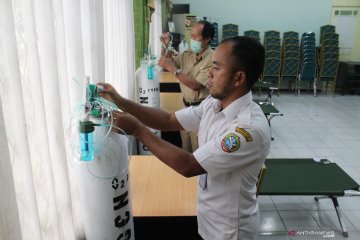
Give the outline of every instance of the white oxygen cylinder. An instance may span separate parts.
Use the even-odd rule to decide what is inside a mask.
[[[160,108],[160,92],[159,75],[159,71],[158,66],[154,63],[155,61],[145,57],[141,61],[140,67],[137,70],[135,74],[136,81],[137,97],[137,102],[145,106],[155,108]],[[152,154],[146,146],[139,142],[139,155],[150,155]],[[158,130],[154,129],[150,129],[152,132],[160,137],[162,133]]]
[[[124,135],[118,134],[111,131],[107,136],[110,127],[96,126],[94,133],[94,156],[93,160],[81,161],[76,165],[77,169],[77,175],[79,186],[79,194],[82,208],[85,236],[87,240],[135,240],[134,231],[133,218],[131,208],[131,202],[129,192],[129,179],[128,138]],[[90,121],[97,121],[91,118]]]
[[[185,39],[183,39],[180,43],[178,47],[179,47],[179,54],[182,54],[184,51],[188,50],[188,45]]]

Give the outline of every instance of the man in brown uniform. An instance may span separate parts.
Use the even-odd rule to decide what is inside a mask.
[[[181,54],[172,58],[172,61],[162,56],[159,62],[159,66],[172,73],[178,79],[183,97],[184,107],[197,106],[207,97],[209,93],[207,88],[208,74],[212,65],[211,61],[213,52],[210,47],[210,43],[215,34],[215,30],[212,24],[209,22],[201,20],[192,27],[191,36],[190,49]],[[182,147],[190,152],[195,151],[198,147],[198,143],[197,132],[191,132],[181,131]],[[167,47],[169,43],[169,33],[164,33],[161,38],[161,40]]]

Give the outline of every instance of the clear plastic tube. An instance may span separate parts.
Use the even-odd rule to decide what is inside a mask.
[[[94,106],[99,107],[99,111],[101,112],[100,119],[93,124],[98,127],[107,124],[113,125],[113,116],[112,112],[116,105],[112,104],[108,104],[107,100],[103,101],[100,97],[93,102],[89,103],[90,102],[80,104],[75,107],[75,111],[72,112],[67,130],[67,136],[71,151],[76,154],[77,158],[80,158],[81,153],[79,144],[74,142],[75,140],[78,142],[79,137],[76,137],[77,134],[78,136],[80,131],[79,126],[79,121],[86,121],[90,119],[91,114],[91,110]],[[105,140],[109,135],[111,131],[111,126],[104,136],[100,136],[92,133],[93,137],[90,142],[87,136],[80,136],[80,143],[83,144],[92,145]],[[105,118],[105,116],[109,116],[109,118]],[[96,121],[96,118],[91,119]],[[86,109],[86,111],[83,110]]]
[[[129,152],[128,156],[127,169],[128,169],[126,173],[125,174],[129,173],[130,171],[129,165],[131,160],[132,146],[129,136],[126,134],[124,130],[116,126],[104,124],[104,126],[108,127],[112,126],[111,127],[110,129],[114,128],[120,131],[124,135],[127,137],[128,141],[128,154]],[[92,172],[90,168],[89,169],[89,164],[87,164],[87,169],[90,175],[99,179],[106,180],[112,179],[116,177],[120,177],[122,176],[121,171],[122,173],[121,168],[116,174],[109,176],[105,177],[99,176]]]
[[[71,151],[76,155],[75,159],[80,159],[88,161],[87,166],[88,172],[94,177],[101,179],[110,179],[120,175],[124,169],[120,169],[115,173],[108,176],[100,176],[92,171],[91,170],[92,159],[96,158],[96,153],[101,154],[102,151],[108,151],[103,149],[95,149],[102,146],[102,142],[108,138],[112,130],[113,129],[117,129],[127,137],[128,141],[128,157],[127,168],[129,168],[129,164],[133,147],[127,134],[120,128],[114,125],[114,121],[113,110],[119,110],[116,105],[102,98],[95,98],[93,102],[88,102],[77,105],[71,115],[69,125],[67,129],[67,136]],[[94,122],[95,130],[94,132],[84,134],[80,132],[79,125],[79,121],[91,120],[95,120],[98,118],[90,118],[93,108],[98,108],[100,114],[98,120]],[[101,127],[107,127],[108,129],[103,137],[95,134],[96,129]],[[81,153],[87,153],[84,155]],[[92,146],[97,146],[93,148]]]
[[[172,47],[171,47],[173,39],[172,33],[171,35],[169,32],[170,39],[169,46],[166,46],[163,41],[160,41],[165,50],[166,50],[164,55],[167,56],[168,52]]]
[[[94,89],[90,87],[90,83],[87,79],[83,80],[73,77],[73,80],[81,87],[85,87],[86,91],[84,91],[85,95],[83,99],[87,101],[84,102],[75,106],[75,110],[71,112],[70,121],[67,130],[67,141],[74,156],[74,162],[79,163],[82,159],[86,165],[87,163],[87,169],[92,176],[103,179],[109,179],[120,174],[124,170],[124,166],[119,169],[119,172],[107,171],[102,177],[100,172],[97,172],[99,168],[93,168],[94,171],[91,171],[93,164],[99,164],[90,160],[94,159],[105,161],[103,164],[107,164],[108,157],[112,156],[111,149],[107,145],[107,139],[113,129],[117,129],[125,135],[128,139],[127,150],[128,159],[127,168],[130,161],[133,146],[129,140],[129,138],[123,130],[114,125],[114,120],[113,111],[119,111],[119,108],[113,103],[103,98],[99,97],[96,93],[101,92],[103,86],[96,86],[95,91],[98,91],[92,95]],[[95,129],[93,132],[80,132],[80,126],[79,121],[89,121],[93,122]],[[157,62],[157,59],[150,56],[149,60],[153,63]],[[121,161],[114,159],[110,160],[109,164],[115,164],[110,161]],[[125,147],[124,143],[122,140],[118,143]],[[99,131],[100,127],[107,127],[108,129],[104,129]],[[114,171],[117,171],[118,167],[114,167]],[[112,144],[117,144],[111,140]],[[122,156],[123,159],[126,156]],[[119,165],[116,162],[115,165]],[[116,138],[113,140],[117,141]]]

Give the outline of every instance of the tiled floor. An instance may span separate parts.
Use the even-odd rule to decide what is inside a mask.
[[[334,96],[321,94],[315,97],[310,94],[303,94],[299,96],[281,93],[280,97],[274,96],[273,101],[276,108],[282,112],[285,116],[277,116],[271,119],[273,140],[269,158],[327,157],[338,164],[355,180],[360,184],[360,96],[353,96],[349,95],[343,96],[338,95]],[[259,239],[272,239],[276,240],[289,239],[360,239],[360,197],[339,198],[340,207],[342,211],[345,224],[349,233],[349,238],[343,237],[337,215],[331,200],[326,199],[315,202],[313,197],[309,196],[260,196],[261,224]],[[335,236],[325,237],[323,235],[291,236],[287,232],[292,230],[319,231],[335,231]],[[258,98],[255,93],[253,98]]]
[[[327,157],[336,162],[351,176],[360,183],[360,96],[329,96],[321,95],[314,97],[310,94],[304,94],[297,97],[291,94],[281,94],[280,97],[273,96],[274,105],[285,115],[271,119],[273,140],[269,157],[278,158],[317,157]],[[306,196],[260,196],[261,222],[259,239],[279,240],[288,239],[327,239],[320,235],[314,235],[289,237],[288,231],[295,230],[314,231],[319,230],[335,232],[335,237],[328,237],[328,239],[347,239],[342,236],[341,229],[332,202],[326,199],[316,203],[312,197]],[[360,196],[351,198],[340,198],[339,203],[342,210],[345,223],[349,233],[348,239],[355,240],[360,240]],[[5,143],[0,146],[5,147]]]

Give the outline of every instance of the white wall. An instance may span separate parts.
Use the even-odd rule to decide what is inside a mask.
[[[190,13],[199,16],[210,16],[212,21],[216,20],[219,24],[219,41],[221,41],[222,27],[223,24],[232,23],[239,25],[239,35],[243,35],[244,31],[253,29],[259,31],[262,38],[265,31],[272,30],[280,31],[282,37],[282,32],[289,31],[296,31],[300,33],[311,31],[315,32],[317,41],[319,43],[320,26],[330,24],[331,20],[332,0],[221,0],[173,0],[173,4],[190,4]]]

